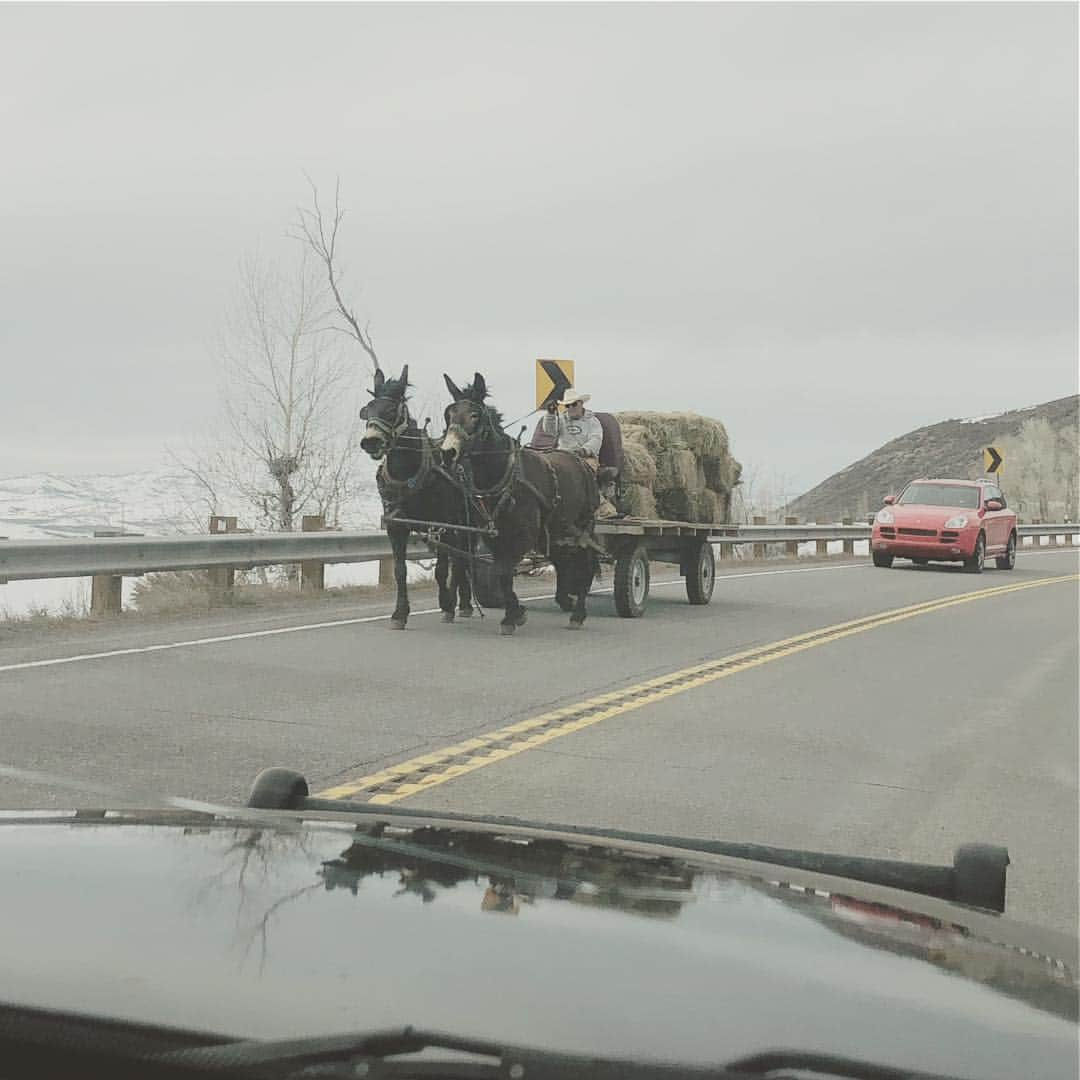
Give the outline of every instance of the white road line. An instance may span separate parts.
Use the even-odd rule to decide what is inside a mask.
[[[306,624],[135,647],[4,665],[0,666],[0,673],[44,668],[105,659],[211,645],[323,629],[385,621],[390,618],[390,613],[376,615]],[[839,565],[716,574],[717,586],[726,580],[869,568],[870,563],[847,563]],[[683,577],[651,583],[653,588],[683,584]],[[520,598],[524,602],[554,599],[554,593]],[[438,614],[440,609],[434,608],[411,612],[410,617]],[[1037,554],[1067,554],[1068,549],[1042,551]],[[597,594],[611,594],[612,587],[593,590]]]
[[[74,663],[225,643],[313,630],[362,624],[389,620],[390,613],[376,615],[208,637],[63,657],[24,662],[0,666],[0,673],[56,666]],[[831,566],[717,575],[717,582],[737,578],[858,568],[866,568],[861,564],[846,564],[842,566]],[[520,598],[525,602],[554,599],[554,593]],[[411,612],[410,618],[441,613],[439,608]],[[653,587],[682,584],[682,577],[669,580],[654,582]],[[611,594],[612,587],[594,590],[595,594]]]

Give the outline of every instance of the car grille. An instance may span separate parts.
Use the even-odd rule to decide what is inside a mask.
[[[883,538],[895,538],[896,533],[894,527],[880,526],[880,532]]]
[[[904,528],[902,527],[898,530],[901,535],[905,535],[929,537],[933,537],[937,536],[937,530],[932,530],[912,528]]]
[[[958,541],[959,533],[955,531],[943,531],[940,538],[942,543],[952,543]]]

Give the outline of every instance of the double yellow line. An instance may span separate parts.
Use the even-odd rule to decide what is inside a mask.
[[[319,798],[363,800],[373,804],[389,804],[588,727],[717,680],[850,636],[959,605],[1053,584],[1080,580],[1080,574],[1068,574],[1022,583],[977,590],[954,597],[912,605],[826,627],[679,670],[615,691],[541,714],[318,792]]]

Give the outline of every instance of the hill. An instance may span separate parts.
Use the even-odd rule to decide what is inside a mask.
[[[984,447],[1016,439],[1024,425],[1031,421],[1045,420],[1055,432],[1075,434],[1080,416],[1080,394],[996,415],[969,419],[951,419],[915,430],[892,440],[827,479],[789,504],[787,512],[805,521],[829,522],[851,517],[857,520],[878,509],[885,495],[896,492],[910,480],[920,476],[973,478],[983,475],[982,451]],[[1009,458],[1001,474],[1004,488],[1009,491]]]

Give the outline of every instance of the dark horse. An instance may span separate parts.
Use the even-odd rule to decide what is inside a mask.
[[[393,522],[394,517],[447,525],[460,524],[464,516],[465,500],[464,488],[443,469],[438,445],[413,420],[407,407],[408,368],[406,364],[399,379],[386,379],[382,371],[376,370],[371,400],[360,412],[368,424],[360,447],[380,464],[376,480],[383,504],[386,529],[393,551],[397,602],[389,624],[395,629],[405,629],[410,611],[407,589],[406,552],[409,534],[417,527]],[[449,530],[440,530],[437,539],[436,577],[443,622],[454,622],[456,599],[462,616],[467,617],[473,614],[470,581],[464,556],[449,555],[445,545],[462,551],[461,537]]]
[[[500,624],[502,634],[511,634],[526,621],[526,612],[512,589],[517,563],[529,552],[539,552],[550,558],[558,576],[558,593],[575,598],[569,626],[580,630],[586,618],[586,598],[599,564],[593,528],[599,497],[595,476],[575,454],[559,450],[543,452],[525,449],[502,430],[500,413],[484,403],[488,393],[484,377],[476,372],[473,383],[461,391],[447,375],[443,375],[454,401],[445,411],[446,431],[442,443],[444,462],[450,467],[465,464],[475,515],[494,527],[495,533],[486,540],[493,559],[493,576],[505,600],[505,615]]]

